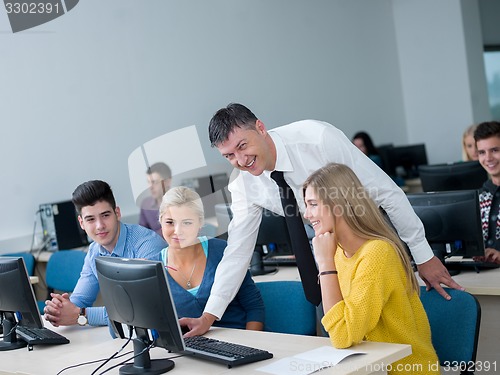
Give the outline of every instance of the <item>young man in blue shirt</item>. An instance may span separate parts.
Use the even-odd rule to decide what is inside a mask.
[[[98,180],[92,180],[79,185],[73,193],[72,200],[78,213],[78,219],[81,227],[93,241],[89,248],[80,277],[72,294],[65,293],[61,295],[56,293],[51,294],[52,299],[47,301],[44,309],[45,319],[55,326],[79,325],[107,325],[108,318],[105,307],[92,307],[98,295],[99,287],[95,262],[96,257],[103,256],[159,260],[159,252],[166,246],[166,242],[155,232],[142,226],[120,223],[121,215],[120,210],[115,201],[111,188],[106,182]]]

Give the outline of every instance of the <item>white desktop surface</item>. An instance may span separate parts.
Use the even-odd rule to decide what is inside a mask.
[[[267,267],[276,268],[276,271],[268,274],[264,275],[253,276],[252,279],[256,282],[281,281],[301,281],[297,266],[282,266],[278,267],[270,266],[265,266]]]
[[[468,292],[476,296],[482,295],[491,296],[500,296],[500,267],[495,269],[490,269],[482,270],[478,273],[473,270],[468,270],[462,271],[457,275],[453,276],[453,278],[456,282],[465,287]]]
[[[1,352],[0,357],[0,374],[28,374],[35,375],[56,374],[65,367],[88,361],[107,358],[122,346],[125,340],[111,338],[107,327],[72,327],[51,328],[66,336],[71,342],[65,345],[35,346],[33,350],[29,351],[25,348]],[[266,374],[255,370],[278,359],[287,357],[326,345],[330,345],[329,338],[278,334],[274,333],[214,328],[206,335],[211,337],[268,350],[274,354],[273,359],[236,367],[229,369],[224,365],[188,357],[181,357],[173,359],[175,366],[171,374],[228,374],[236,372],[240,374]],[[376,364],[389,364],[411,354],[411,347],[406,345],[368,342],[364,342],[350,349],[367,352],[367,354],[351,356],[342,361],[337,366],[321,371],[326,374],[368,374],[379,368]],[[91,364],[67,370],[61,374],[90,374],[99,364]],[[151,358],[168,358],[177,355],[160,348],[153,348],[151,352]],[[114,368],[108,374],[118,374],[118,368]],[[132,350],[132,342],[125,350]],[[112,364],[120,362],[115,359]]]

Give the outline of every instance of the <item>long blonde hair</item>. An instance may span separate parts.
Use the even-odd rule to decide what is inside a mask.
[[[322,203],[328,206],[333,213],[335,209],[342,212],[342,216],[348,226],[354,234],[367,240],[378,239],[386,241],[392,245],[403,264],[408,282],[408,290],[419,293],[420,289],[410,262],[410,258],[401,240],[385,219],[377,206],[352,170],[346,165],[335,163],[330,163],[316,171],[308,177],[303,186],[304,193],[308,186],[313,189]]]
[[[473,136],[474,134],[475,129],[477,128],[477,124],[473,124],[468,127],[464,132],[462,138],[462,160],[465,161],[471,161],[473,160],[469,155],[466,148],[465,141],[466,137],[469,136]]]

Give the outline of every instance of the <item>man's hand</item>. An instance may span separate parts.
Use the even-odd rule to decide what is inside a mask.
[[[427,292],[433,287],[444,299],[450,300],[451,298],[446,292],[441,285],[442,284],[453,289],[464,290],[466,289],[462,287],[452,279],[448,271],[439,259],[434,256],[428,261],[424,263],[417,266],[418,268],[420,278],[425,282]]]
[[[488,262],[496,263],[500,264],[500,251],[497,250],[492,248],[486,248],[485,251],[485,261]]]
[[[67,293],[61,294],[51,293],[52,300],[45,300],[46,305],[44,309],[44,318],[49,322],[55,327],[73,325],[77,324],[77,320],[79,315],[80,309],[72,303],[69,299],[69,294]]]
[[[189,337],[202,335],[207,332],[213,323],[217,319],[214,315],[207,313],[203,313],[201,317],[197,318],[183,318],[179,319],[179,323],[182,327],[186,327],[190,330],[184,334],[184,337]]]

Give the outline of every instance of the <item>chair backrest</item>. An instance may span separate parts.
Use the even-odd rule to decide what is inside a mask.
[[[429,320],[432,336],[432,342],[438,356],[439,360],[442,366],[445,362],[452,363],[474,363],[476,358],[481,316],[481,307],[476,297],[464,291],[445,288],[447,293],[453,298],[447,302],[437,291],[433,289],[427,292],[422,285],[420,297]]]
[[[301,282],[297,281],[272,281],[270,282],[257,282],[256,284],[260,291],[265,304],[265,321],[264,330],[271,332],[285,333],[307,335],[316,335],[316,307],[306,300]]]
[[[55,290],[65,292],[72,292],[80,276],[86,254],[85,252],[78,250],[66,250],[62,251],[58,251],[53,253],[49,259],[46,270],[46,280],[48,292]]]
[[[35,259],[33,254],[28,252],[16,252],[18,253],[14,253],[2,254],[2,256],[17,257],[23,257],[29,277],[34,275],[35,262]]]

